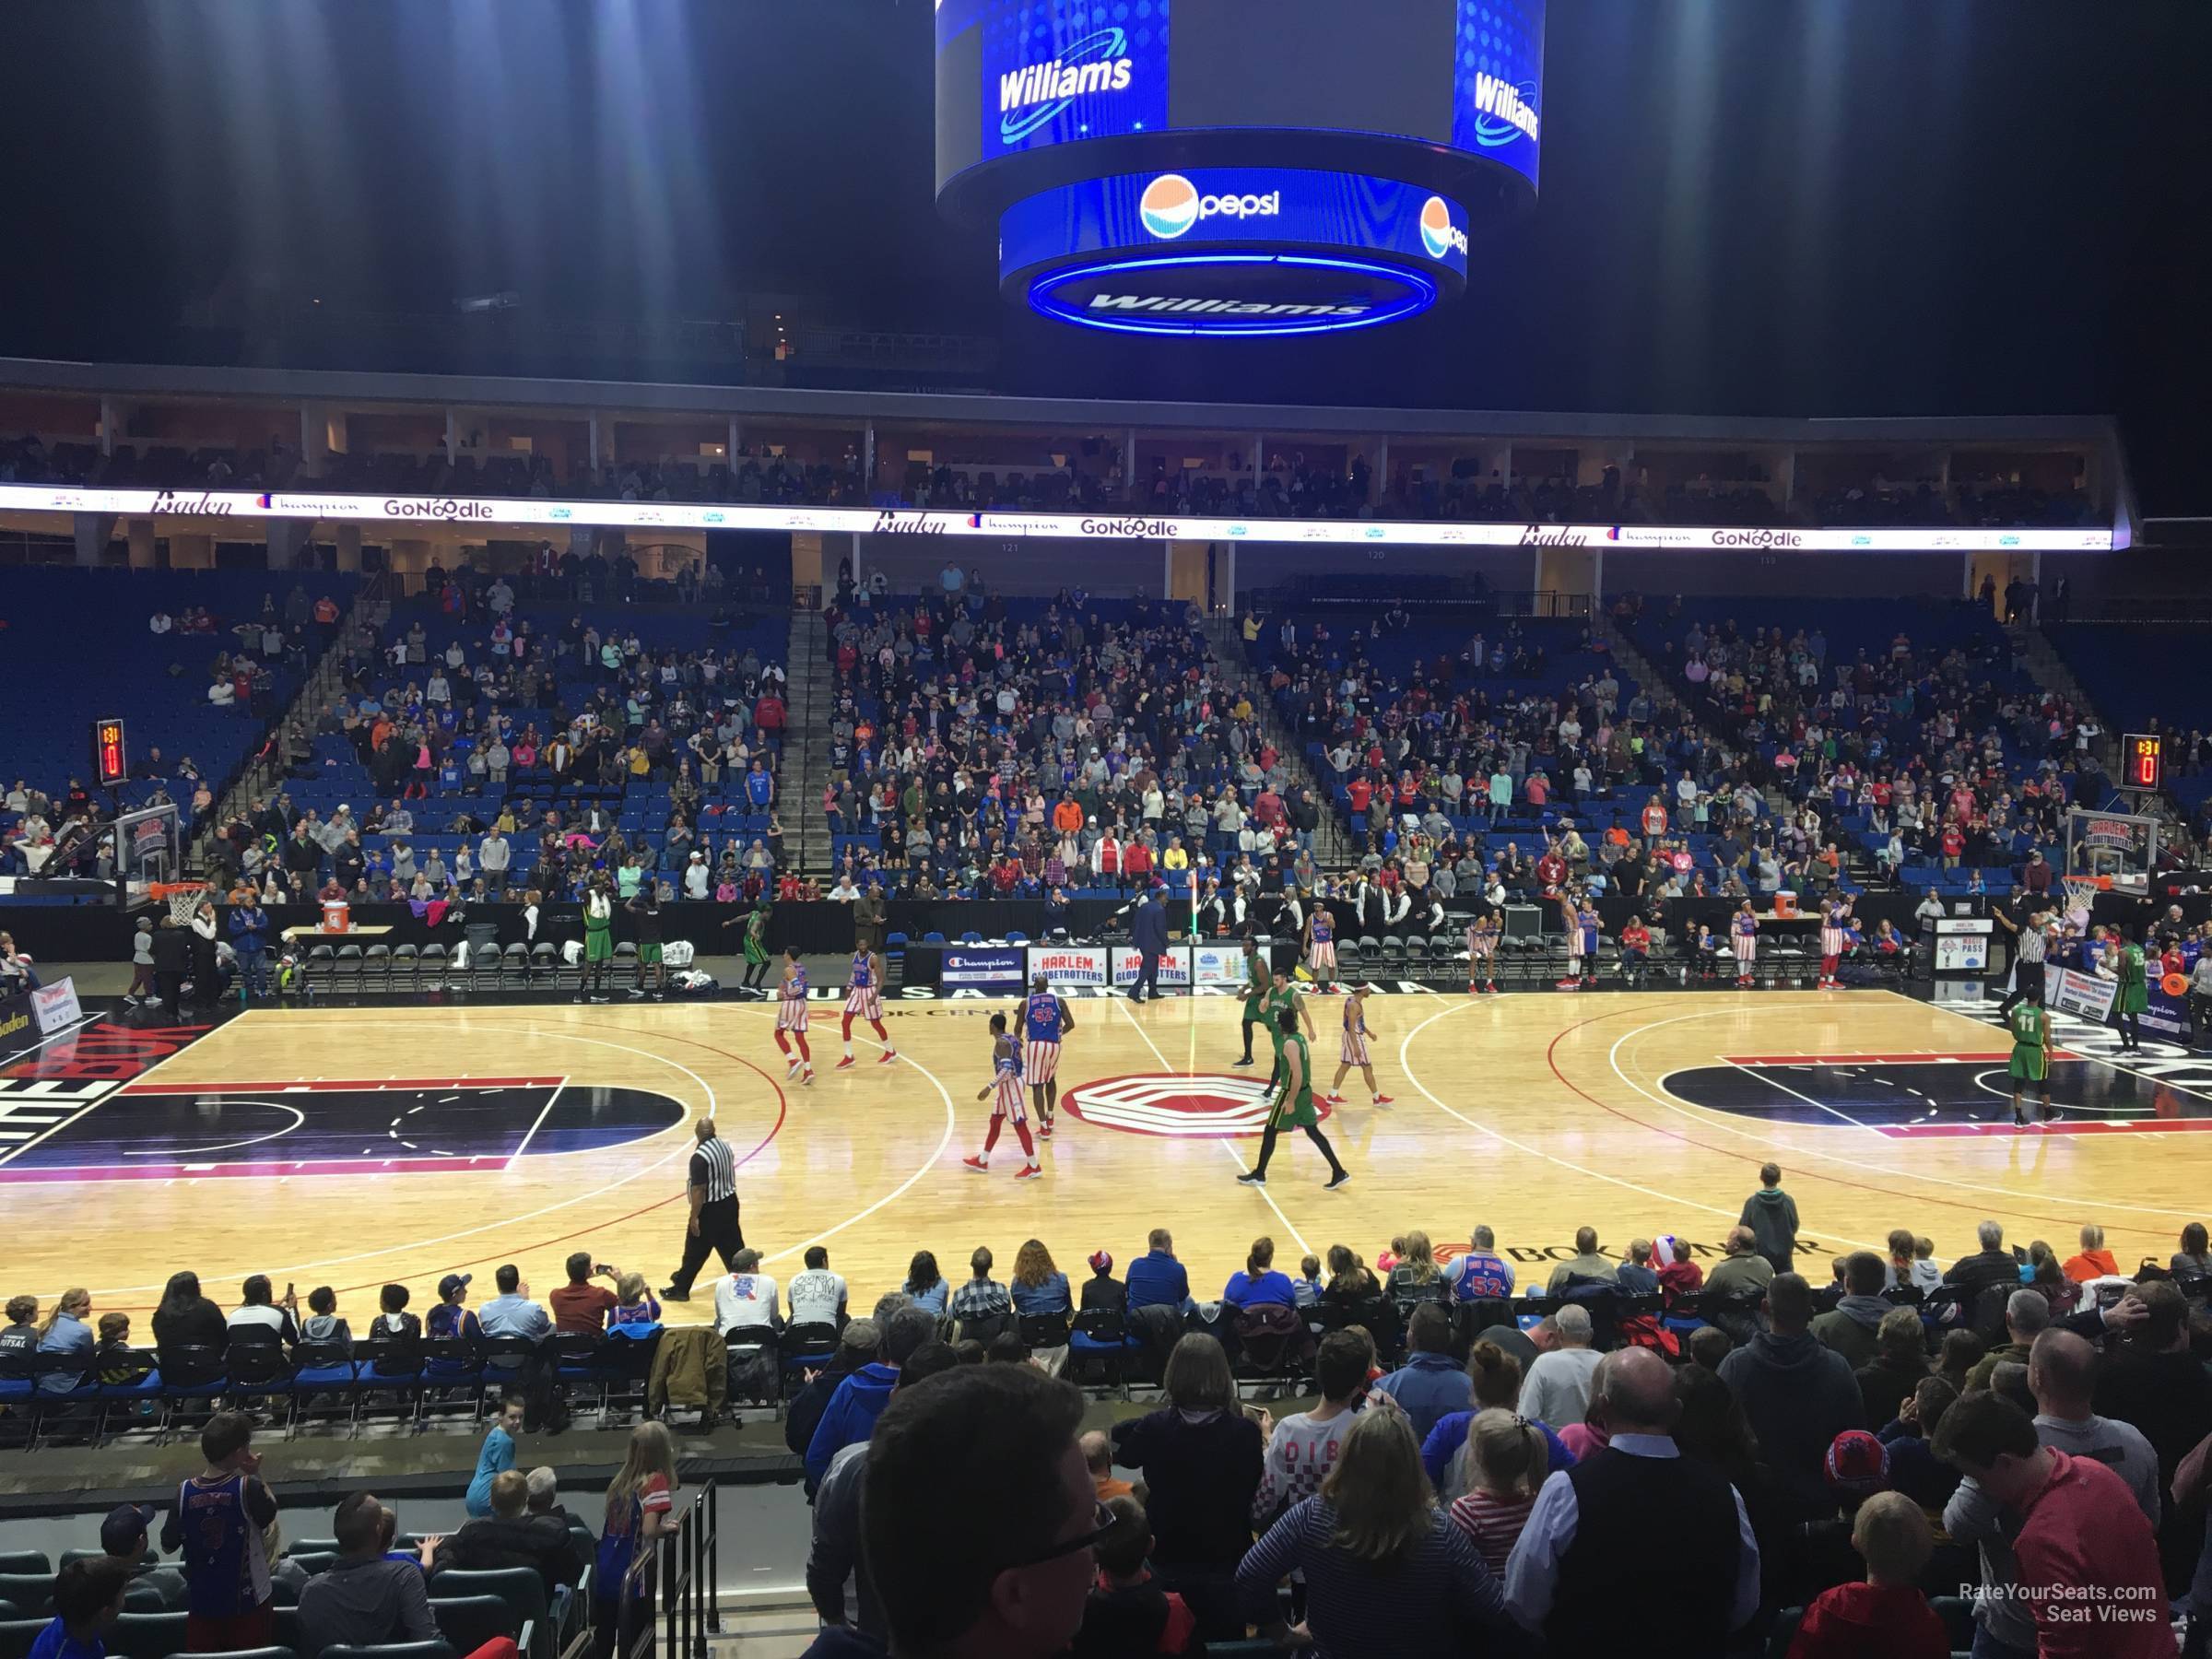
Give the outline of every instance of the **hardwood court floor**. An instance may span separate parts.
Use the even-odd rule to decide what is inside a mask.
[[[2008,1116],[2001,1033],[1986,1021],[1879,992],[1375,996],[1371,1049],[1393,1109],[1371,1108],[1357,1074],[1325,1126],[1356,1179],[1333,1194],[1303,1137],[1286,1138],[1265,1192],[1234,1184],[1257,1140],[1217,1137],[1206,1110],[1249,1112],[1252,1075],[1234,1071],[1240,1008],[1233,1000],[1080,1001],[1060,1070],[1064,1089],[1152,1073],[1155,1082],[1092,1089],[1088,1123],[1064,1103],[1044,1180],[1022,1182],[1010,1133],[985,1177],[961,1168],[984,1130],[990,1002],[902,1004],[888,1016],[900,1060],[839,1073],[835,1011],[815,1014],[816,1083],[785,1086],[766,1007],[744,1004],[253,1011],[230,1021],[30,1147],[0,1150],[7,1291],[91,1288],[96,1309],[150,1310],[169,1272],[191,1265],[227,1304],[245,1274],[335,1288],[359,1330],[387,1279],[408,1283],[420,1311],[443,1272],[472,1272],[488,1296],[493,1265],[513,1260],[541,1297],[576,1249],[665,1283],[679,1245],[690,1116],[712,1109],[739,1158],[745,1231],[785,1281],[816,1240],[853,1284],[855,1312],[901,1279],[913,1249],[930,1247],[956,1284],[972,1246],[987,1242],[1006,1272],[1024,1238],[1041,1236],[1074,1280],[1100,1246],[1126,1265],[1154,1225],[1168,1225],[1201,1293],[1217,1290],[1256,1234],[1272,1234],[1282,1265],[1341,1241],[1371,1259],[1394,1233],[1418,1226],[1444,1243],[1488,1221],[1506,1247],[1564,1253],[1578,1224],[1596,1225],[1607,1245],[1665,1232],[1717,1245],[1767,1158],[1780,1160],[1818,1252],[1880,1243],[1899,1225],[1933,1237],[1941,1260],[1972,1249],[1974,1223],[1994,1216],[2011,1240],[2047,1238],[2069,1254],[2080,1222],[2100,1219],[2123,1263],[2165,1254],[2206,1206],[2212,1080],[2152,1082],[2093,1055],[2054,1068],[2061,1104],[2091,1106],[2054,1135],[1976,1127]],[[1334,1076],[1339,1001],[1314,996],[1319,1075]],[[1100,1118],[1201,1134],[1133,1133]]]

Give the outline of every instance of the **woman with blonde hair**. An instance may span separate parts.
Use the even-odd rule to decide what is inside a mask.
[[[673,1503],[678,1488],[674,1438],[665,1424],[648,1420],[633,1429],[624,1464],[606,1493],[603,1531],[594,1566],[595,1659],[608,1659],[623,1635],[649,1626],[653,1613],[653,1579],[650,1565],[633,1586],[629,1583],[631,1567],[641,1549],[650,1554],[658,1539],[679,1525]]]
[[[88,1288],[70,1288],[55,1301],[39,1333],[36,1353],[71,1357],[88,1366],[96,1346],[91,1323],[91,1299]],[[41,1393],[69,1394],[82,1380],[82,1374],[64,1369],[48,1372],[38,1380]]]
[[[660,1303],[651,1293],[645,1277],[631,1270],[621,1274],[617,1278],[617,1305],[608,1311],[606,1320],[608,1332],[634,1339],[650,1337],[660,1329],[662,1312]]]
[[[1490,1406],[1476,1414],[1454,1465],[1455,1483],[1465,1493],[1451,1504],[1450,1518],[1473,1544],[1488,1567],[1500,1578],[1550,1465],[1545,1434],[1534,1423],[1508,1410]]]
[[[1396,1264],[1391,1268],[1387,1284],[1388,1296],[1402,1316],[1408,1316],[1412,1309],[1427,1301],[1448,1301],[1449,1287],[1434,1258],[1432,1242],[1427,1232],[1418,1230],[1406,1233]]]
[[[1293,1506],[1246,1555],[1236,1575],[1246,1610],[1278,1644],[1308,1647],[1324,1658],[1388,1653],[1394,1659],[1438,1659],[1481,1651],[1481,1633],[1511,1630],[1500,1583],[1466,1537],[1436,1506],[1411,1428],[1401,1412],[1379,1410],[1363,1413],[1352,1423],[1318,1495]],[[1307,1588],[1308,1625],[1294,1632],[1280,1617],[1277,1587],[1291,1571],[1302,1572]]]

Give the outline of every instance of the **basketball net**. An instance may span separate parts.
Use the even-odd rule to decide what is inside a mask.
[[[147,888],[149,900],[157,903],[166,902],[170,918],[181,926],[189,924],[207,892],[206,887],[202,883],[184,882],[181,883],[151,883]]]
[[[2112,884],[2111,877],[2102,876],[2066,875],[2060,877],[2067,900],[2066,922],[2086,933],[2088,924],[2093,899],[2099,892],[2110,890]]]

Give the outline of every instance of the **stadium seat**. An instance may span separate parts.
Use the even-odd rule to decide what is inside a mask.
[[[54,1570],[50,1567],[41,1571],[12,1571],[0,1573],[0,1598],[14,1606],[23,1616],[41,1618],[51,1617]]]
[[[109,1653],[126,1659],[169,1659],[170,1655],[187,1652],[186,1614],[182,1611],[140,1614],[125,1612],[106,1641]]]

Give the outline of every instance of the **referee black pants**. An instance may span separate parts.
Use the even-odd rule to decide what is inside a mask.
[[[731,1268],[735,1253],[744,1247],[737,1198],[734,1195],[725,1199],[707,1201],[700,1206],[697,1233],[687,1231],[682,1262],[670,1281],[671,1288],[687,1296],[711,1252],[719,1255],[725,1270]]]

